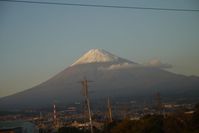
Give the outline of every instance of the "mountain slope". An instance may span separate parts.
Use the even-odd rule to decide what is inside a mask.
[[[67,104],[76,102],[82,100],[81,90],[82,88],[79,82],[85,77],[89,80],[94,81],[89,84],[90,95],[92,99],[102,98],[106,98],[107,96],[116,97],[150,97],[158,91],[163,95],[170,97],[183,97],[198,96],[199,78],[195,77],[191,77],[180,75],[175,74],[158,68],[148,67],[144,67],[138,64],[121,58],[104,51],[96,49],[98,50],[92,50],[91,55],[87,53],[81,58],[72,65],[53,77],[47,81],[43,83],[25,91],[0,99],[0,106],[7,109],[14,108],[30,108],[51,106],[55,100],[61,104]]]
[[[117,63],[117,64],[120,63],[134,63],[132,62],[127,60],[120,57],[114,55],[110,53],[109,52],[102,49],[92,49],[86,53],[81,57],[73,64],[71,66],[77,65],[80,64],[95,63],[101,62],[102,63],[106,62]]]

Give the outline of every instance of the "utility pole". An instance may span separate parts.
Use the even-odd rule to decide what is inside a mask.
[[[108,117],[110,124],[113,120],[112,119],[112,110],[110,100],[108,96],[107,106],[108,108]]]
[[[159,92],[157,92],[155,96],[156,104],[156,108],[159,114],[161,113],[162,108],[161,97]]]
[[[89,118],[90,126],[91,133],[93,133],[93,127],[92,116],[90,106],[90,102],[88,92],[88,80],[87,79],[83,79],[85,80],[81,81],[81,83],[83,87],[83,94],[85,98],[86,103],[87,105]]]
[[[56,108],[56,107],[55,103],[54,105],[53,103],[53,123],[55,127],[57,123],[57,121]]]

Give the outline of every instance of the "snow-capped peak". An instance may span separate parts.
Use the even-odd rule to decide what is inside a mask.
[[[74,63],[70,66],[72,66],[80,64],[94,63],[105,62],[120,62],[120,61],[124,62],[124,59],[123,59],[112,54],[102,49],[92,49],[90,50],[81,57]]]

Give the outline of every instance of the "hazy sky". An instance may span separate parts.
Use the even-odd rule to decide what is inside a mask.
[[[151,60],[156,59],[160,60],[165,63],[169,63],[173,66],[170,71],[181,74],[190,75],[195,75],[199,76],[199,12],[183,12],[161,11],[144,10],[122,9],[104,8],[84,7],[45,5],[17,3],[0,2],[0,97],[12,94],[32,87],[48,79],[67,67],[80,57],[84,53],[90,49],[95,48],[102,48],[114,54],[138,63],[145,63]],[[199,9],[199,0],[108,0],[57,0],[56,2],[81,3],[86,4],[96,4],[115,5],[132,6],[170,8]]]

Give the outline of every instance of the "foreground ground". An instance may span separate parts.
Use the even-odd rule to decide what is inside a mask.
[[[147,115],[142,118],[138,120],[131,120],[127,118],[121,121],[115,121],[111,123],[107,124],[105,124],[104,129],[100,130],[95,129],[95,133],[199,133],[199,103],[195,108],[194,113],[191,113],[177,112],[170,115],[165,115],[167,116],[161,115]],[[63,127],[65,128],[60,128],[58,132],[61,133],[88,133],[91,131],[87,130],[80,129],[68,127]]]

